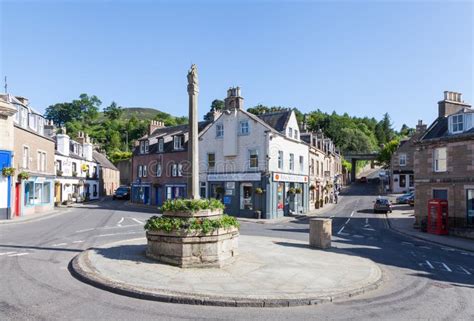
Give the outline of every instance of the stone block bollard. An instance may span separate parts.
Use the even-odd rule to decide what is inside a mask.
[[[311,247],[325,249],[331,248],[332,226],[332,220],[325,218],[317,218],[313,219],[310,219],[310,225],[309,242]]]

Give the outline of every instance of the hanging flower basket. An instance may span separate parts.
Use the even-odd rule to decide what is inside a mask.
[[[18,174],[18,178],[21,182],[21,180],[25,180],[29,179],[30,176],[28,172],[23,171]]]
[[[300,188],[296,188],[295,191],[296,194],[301,194],[302,193],[302,189]]]
[[[216,193],[221,194],[223,194],[225,191],[223,187],[219,186],[220,187],[216,187]]]
[[[310,190],[315,190],[316,188],[317,187],[313,184],[312,183],[309,187]]]
[[[9,177],[14,175],[15,173],[15,168],[11,167],[4,167],[2,170],[2,175],[5,177]]]
[[[260,195],[264,193],[264,190],[261,188],[257,187],[255,190],[255,193]]]
[[[296,192],[295,188],[291,188],[288,190],[288,194],[290,195],[294,195]]]
[[[86,164],[82,164],[81,168],[83,172],[85,172],[89,170],[89,166]]]

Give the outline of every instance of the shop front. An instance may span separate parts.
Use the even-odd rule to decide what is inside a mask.
[[[12,177],[10,176],[4,175],[0,173],[0,219],[6,219],[10,218],[11,212],[10,207],[11,209],[11,185]],[[0,150],[0,170],[1,172],[5,168],[7,169],[11,167],[11,152],[9,151]]]
[[[19,210],[20,216],[24,216],[42,212],[46,212],[52,210],[54,207],[53,199],[54,191],[54,177],[44,177],[32,176],[26,180],[22,180],[17,187],[21,192],[21,199],[19,203]]]
[[[273,172],[271,181],[269,183],[269,192],[266,199],[267,207],[266,218],[276,218],[289,215],[306,213],[308,209],[308,191],[308,176]]]
[[[226,207],[225,212],[230,215],[241,217],[245,217],[252,218],[257,216],[257,213],[265,213],[265,188],[262,182],[262,176],[260,172],[243,172],[241,173],[208,174],[207,178],[208,192],[209,197],[218,199],[222,201]]]
[[[131,189],[131,202],[141,204],[145,204],[150,205],[151,203],[151,190],[152,188],[150,183],[145,183],[137,182],[132,184]]]

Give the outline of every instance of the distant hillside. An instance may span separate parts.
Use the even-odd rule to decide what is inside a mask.
[[[141,107],[123,107],[123,113],[122,118],[127,120],[133,117],[134,115],[137,119],[142,120],[147,120],[155,118],[158,115],[162,113],[162,112],[158,110],[153,108]]]

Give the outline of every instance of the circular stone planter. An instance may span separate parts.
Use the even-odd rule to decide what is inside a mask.
[[[231,228],[225,229],[221,228],[206,234],[201,232],[189,231],[184,229],[172,232],[160,231],[147,231],[146,235],[147,239],[147,246],[146,255],[149,257],[165,263],[185,268],[197,268],[220,267],[233,263],[237,255],[239,231],[237,228]]]
[[[217,209],[215,210],[201,210],[193,212],[189,211],[164,211],[162,216],[171,217],[190,218],[194,217],[195,218],[218,218],[223,214],[223,210],[221,209]]]

